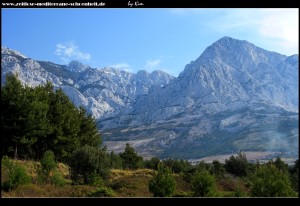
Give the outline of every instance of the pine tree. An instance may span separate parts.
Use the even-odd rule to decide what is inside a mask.
[[[90,114],[86,114],[86,110],[82,107],[79,107],[79,114],[78,116],[80,120],[80,129],[78,135],[80,143],[81,146],[88,145],[98,147],[102,144],[102,138],[99,132],[95,123],[96,121]]]
[[[33,88],[27,88],[29,92],[28,93],[29,104],[28,107],[28,111],[26,111],[27,115],[26,127],[25,128],[26,134],[25,139],[32,142],[32,144],[28,153],[32,158],[36,159],[40,159],[42,155],[48,148],[47,136],[52,133],[50,122],[48,118],[49,111],[50,107],[49,102],[50,102],[49,93],[52,89],[52,85],[48,83],[46,86],[40,86]]]
[[[61,89],[56,90],[54,95],[51,99],[50,106],[50,113],[49,118],[54,132],[50,135],[52,140],[50,149],[55,153],[56,157],[59,161],[65,161],[71,154],[74,151],[80,147],[79,142],[78,133],[80,129],[80,121],[78,117],[78,111],[77,109],[63,92]]]
[[[124,152],[119,154],[123,161],[123,168],[126,169],[135,169],[139,168],[142,164],[142,162],[143,158],[139,156],[138,155],[135,151],[133,147],[131,147],[127,142],[125,148]]]
[[[26,114],[24,111],[28,104],[28,100],[26,96],[26,91],[19,80],[18,80],[16,76],[12,75],[6,75],[6,84],[1,87],[1,106],[2,112],[1,112],[2,140],[1,142],[3,154],[6,154],[12,157],[13,155],[16,159],[18,156],[18,150],[21,150],[26,143],[27,142],[22,141],[25,135]]]
[[[121,157],[117,154],[116,154],[112,151],[111,151],[109,156],[110,164],[110,168],[117,169],[122,169],[122,161]]]
[[[238,153],[237,157],[235,157],[232,155],[228,161],[226,158],[225,163],[225,165],[224,166],[227,172],[231,173],[237,176],[246,176],[247,174],[248,166],[248,162],[245,153]]]

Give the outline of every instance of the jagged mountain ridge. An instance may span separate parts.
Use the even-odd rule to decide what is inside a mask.
[[[147,95],[139,97],[130,110],[126,114],[99,122],[105,133],[107,140],[135,141],[137,149],[146,154],[154,154],[163,157],[182,157],[187,158],[243,150],[290,150],[297,153],[298,139],[298,85],[299,74],[298,69],[298,54],[289,57],[262,49],[246,41],[237,40],[229,37],[224,37],[211,45],[203,52],[199,58],[187,65],[182,73],[168,85],[150,91]],[[272,135],[277,136],[278,141],[277,146],[270,146]],[[281,142],[285,138],[288,143],[284,148],[280,148]],[[118,148],[113,141],[107,143],[116,150]],[[284,125],[289,125],[290,129],[286,129]]]
[[[35,61],[9,49],[2,48],[2,83],[6,74],[10,72],[19,73],[22,82],[33,86],[50,81],[57,87],[61,87],[77,106],[82,105],[99,120],[98,125],[103,135],[105,143],[110,150],[121,151],[125,143],[130,142],[142,156],[153,156],[183,158],[196,158],[216,154],[232,153],[240,150],[249,151],[287,151],[291,154],[298,154],[299,133],[298,128],[298,81],[299,77],[298,55],[287,56],[265,50],[245,41],[238,40],[228,37],[224,37],[211,45],[201,54],[199,58],[187,65],[182,73],[176,79],[160,71],[154,72],[150,74],[145,71],[140,71],[136,74],[120,71],[112,68],[94,69],[75,60],[68,65],[59,65],[49,62]]]
[[[61,65],[50,62],[42,61],[38,61],[28,58],[17,51],[2,47],[1,50],[1,84],[5,83],[5,76],[9,73],[17,73],[22,83],[31,86],[35,86],[46,83],[48,81],[52,82],[55,88],[62,88],[76,106],[82,106],[96,118],[99,119],[106,117],[115,116],[119,113],[125,111],[130,108],[132,103],[139,95],[145,95],[152,86],[159,85],[159,86],[168,84],[174,77],[162,71],[155,71],[149,74],[147,71],[140,71],[136,74],[118,70],[113,68],[94,69],[77,61],[72,61],[67,65]]]
[[[273,52],[267,51],[245,41],[236,40],[228,37],[224,37],[206,49],[200,57],[186,66],[184,71],[180,74],[178,78],[164,87],[153,89],[148,94],[137,99],[128,115],[134,117],[131,126],[142,125],[146,123],[153,123],[160,120],[165,120],[179,114],[183,113],[187,115],[198,115],[204,112],[210,114],[214,114],[227,109],[232,110],[238,109],[252,103],[261,102],[280,107],[288,111],[298,112],[298,63],[298,55],[294,55],[290,57]],[[103,128],[112,127],[113,122],[108,122],[108,127],[104,121]],[[195,109],[199,106],[206,108],[199,111]],[[237,45],[234,49],[230,48],[233,45]]]

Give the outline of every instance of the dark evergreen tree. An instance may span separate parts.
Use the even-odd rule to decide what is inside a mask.
[[[52,144],[50,149],[55,153],[56,158],[60,161],[65,161],[70,155],[74,151],[79,148],[80,144],[79,140],[78,135],[80,128],[80,121],[78,117],[78,111],[69,99],[63,92],[61,89],[56,90],[53,98],[51,98],[50,109],[50,119],[53,129],[53,133],[50,135],[53,140]]]
[[[2,139],[1,137],[2,152],[8,156],[18,158],[18,151],[21,151],[25,146],[29,142],[25,140],[25,127],[27,119],[26,108],[28,105],[28,100],[26,94],[26,90],[16,76],[12,75],[6,75],[6,84],[1,87],[1,132]]]
[[[60,88],[54,92],[52,84],[48,82],[46,85],[33,88],[27,86],[23,86],[16,76],[12,75],[7,75],[5,85],[1,87],[1,130],[3,138],[1,140],[2,153],[11,157],[15,157],[35,159],[39,160],[47,150],[52,150],[59,161],[66,161],[70,156],[72,152],[85,145],[89,145],[98,148],[102,142],[101,135],[97,129],[95,120],[91,115],[87,115],[83,108],[77,109]]]
[[[218,177],[223,177],[224,175],[225,170],[223,166],[218,160],[214,160],[212,163],[213,167],[212,168],[213,174],[214,174]]]
[[[225,166],[226,171],[237,176],[245,176],[247,175],[248,163],[246,156],[244,153],[238,153],[237,157],[236,157],[232,155],[228,161],[226,158],[224,168]]]
[[[160,163],[160,159],[156,157],[152,157],[151,159],[147,160],[144,161],[144,164],[145,168],[154,169],[152,170],[157,170],[158,168],[158,164]]]
[[[195,166],[196,171],[201,172],[210,171],[211,169],[211,165],[207,163],[202,160],[203,161],[201,161],[197,164]]]
[[[291,180],[293,188],[296,192],[299,192],[299,160],[298,158],[295,162],[295,163],[292,167],[290,172]]]
[[[49,120],[48,116],[50,107],[49,103],[50,99],[49,93],[52,92],[53,88],[52,84],[48,83],[44,86],[38,86],[34,88],[27,88],[28,92],[28,97],[29,101],[28,104],[27,111],[25,111],[27,115],[27,119],[25,129],[25,133],[26,133],[25,137],[28,142],[32,142],[28,151],[23,151],[31,158],[36,159],[40,159],[43,154],[47,151],[47,147],[49,140],[48,135],[52,133],[52,127]]]
[[[122,159],[123,164],[123,168],[126,169],[136,169],[141,167],[142,166],[142,162],[143,158],[136,153],[133,147],[131,147],[127,142],[125,148],[124,152],[119,154]]]
[[[122,161],[121,157],[117,154],[116,154],[112,151],[111,151],[109,156],[110,162],[110,168],[117,169],[122,169]]]
[[[283,161],[282,161],[280,157],[277,157],[275,161],[273,162],[272,160],[272,162],[276,167],[278,169],[285,173],[288,173],[288,164],[287,164]]]
[[[190,169],[191,168],[191,164],[186,160],[167,159],[162,161],[164,165],[165,165],[172,169],[173,172],[177,173],[184,172]]]
[[[79,114],[78,116],[80,120],[80,129],[78,135],[80,143],[81,146],[88,145],[96,147],[99,147],[102,143],[102,138],[99,132],[95,122],[96,122],[95,118],[93,118],[91,114],[87,114],[85,109],[83,107],[79,107]]]

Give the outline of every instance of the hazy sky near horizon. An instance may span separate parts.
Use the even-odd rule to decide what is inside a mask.
[[[19,9],[9,8],[2,10],[2,34],[1,45],[16,50],[33,59],[51,61],[58,64],[67,64],[72,60],[77,60],[95,68],[110,66],[132,72],[144,69],[150,72],[158,69],[163,70],[175,76],[184,70],[185,65],[198,58],[207,47],[224,36],[228,36],[242,40],[246,40],[265,49],[287,55],[299,54],[299,9],[224,9],[220,8],[192,9],[164,9],[154,8],[148,9],[110,8],[79,8],[73,9],[51,8]]]

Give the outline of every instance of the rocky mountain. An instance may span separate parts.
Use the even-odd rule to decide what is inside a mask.
[[[116,144],[116,140],[133,142],[138,150],[146,154],[154,154],[163,157],[194,158],[210,155],[252,150],[269,151],[283,151],[298,154],[298,141],[299,137],[298,122],[299,103],[298,84],[299,75],[298,68],[298,54],[289,57],[273,52],[267,51],[248,42],[238,40],[228,37],[224,37],[207,48],[199,58],[187,65],[181,74],[164,87],[158,87],[152,90],[146,95],[139,97],[129,112],[116,118],[103,119],[99,123],[104,130],[108,145],[116,150],[122,148]]]
[[[6,74],[13,73],[17,74],[22,83],[31,86],[35,86],[46,83],[48,81],[52,82],[55,88],[62,88],[76,106],[82,106],[96,118],[100,119],[118,115],[121,112],[127,111],[138,96],[145,95],[152,86],[160,86],[168,84],[174,77],[162,71],[155,71],[150,74],[146,71],[140,71],[136,74],[118,70],[113,68],[108,68],[98,69],[92,68],[77,61],[73,61],[66,65],[59,65],[51,62],[39,61],[28,58],[14,50],[1,47],[1,84],[5,83],[5,78]]]
[[[68,65],[59,65],[49,62],[37,61],[30,59],[16,51],[6,48],[2,48],[2,84],[6,74],[12,72],[18,74],[22,82],[31,86],[35,86],[50,81],[54,84],[56,88],[61,87],[77,106],[82,105],[98,119],[98,124],[109,150],[122,151],[126,142],[133,145],[140,154],[146,157],[153,156],[179,158],[198,158],[211,155],[222,154],[229,154],[241,151],[267,151],[285,153],[286,156],[298,156],[299,130],[298,124],[299,100],[299,74],[298,55],[287,56],[265,50],[245,41],[224,37],[211,45],[195,60],[186,65],[184,71],[176,78],[161,71],[152,72],[140,71],[134,74],[112,68],[95,69],[74,60]]]

